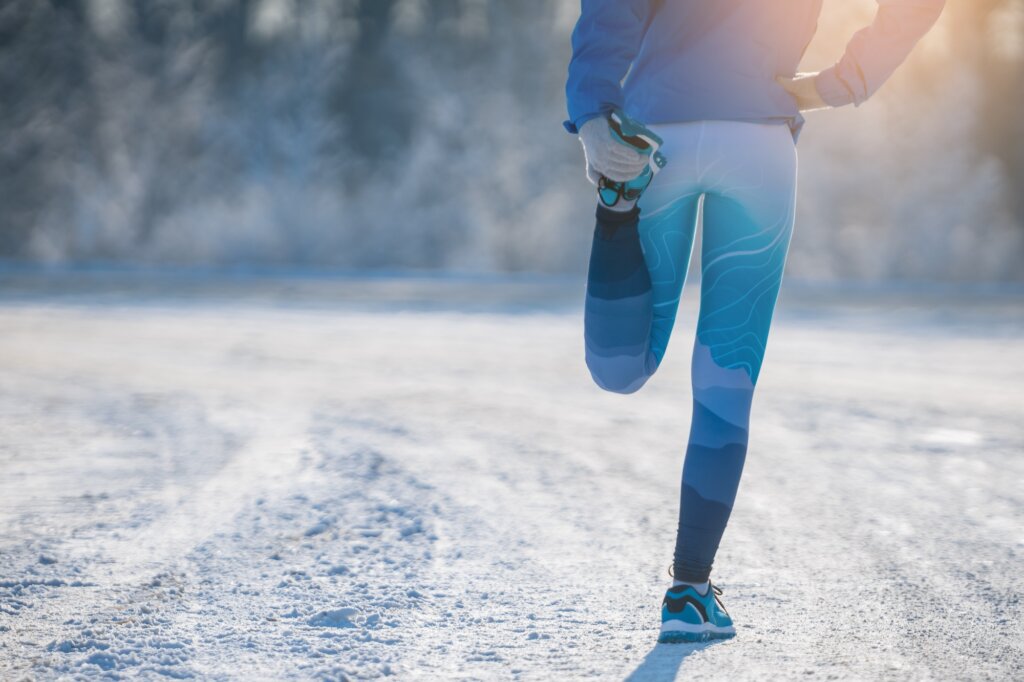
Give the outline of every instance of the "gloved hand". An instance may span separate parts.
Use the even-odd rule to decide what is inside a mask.
[[[777,76],[775,80],[796,100],[799,111],[810,111],[831,106],[823,99],[816,86],[816,81],[819,73],[798,73],[793,77]]]
[[[579,139],[584,149],[587,165],[587,177],[595,186],[602,175],[615,182],[625,182],[636,178],[650,161],[649,157],[614,139],[606,117],[600,116],[589,120],[580,128]]]

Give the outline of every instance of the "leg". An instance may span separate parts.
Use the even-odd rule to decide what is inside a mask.
[[[656,369],[656,363],[648,351],[651,321],[651,284],[638,237],[639,207],[623,213],[599,205],[589,267],[584,314],[584,334],[586,363],[595,382],[605,390],[621,393],[632,393],[639,389]]]
[[[699,583],[708,579],[710,569],[733,506],[747,450],[749,417],[754,388],[760,371],[772,316],[782,277],[792,229],[795,182],[795,155],[790,138],[778,141],[769,135],[765,141],[745,145],[740,179],[734,171],[710,188],[705,200],[702,264],[701,305],[692,368],[694,402],[690,436],[684,465],[678,534],[673,567],[674,576],[681,581]]]
[[[658,368],[670,336],[692,246],[698,195],[673,196],[657,182],[666,175],[664,170],[641,200],[645,214],[641,217],[640,208],[621,213],[599,206],[589,269],[585,311],[585,343],[587,364],[596,383],[604,389],[620,393],[632,393],[642,387]]]

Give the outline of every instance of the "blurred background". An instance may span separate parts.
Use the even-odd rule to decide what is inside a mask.
[[[579,273],[586,267],[593,202],[577,141],[562,130],[564,77],[578,1],[556,0],[5,0],[0,8],[0,259],[14,263],[164,267],[364,269]],[[800,144],[801,162],[798,228],[789,263],[790,277],[814,281],[1018,282],[1024,279],[1024,87],[1024,0],[949,0],[943,19],[880,93],[862,107],[811,114]],[[874,16],[874,0],[826,0],[819,32],[804,61],[806,71],[828,67],[839,57],[848,38]]]

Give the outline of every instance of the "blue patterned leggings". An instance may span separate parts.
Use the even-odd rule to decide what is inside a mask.
[[[662,150],[669,161],[631,212],[614,212],[599,205],[589,270],[585,312],[586,362],[597,385],[620,394],[636,392],[656,371],[667,348],[689,262],[699,213],[703,215],[700,310],[692,361],[693,413],[682,478],[679,524],[672,573],[680,580],[699,583],[707,579],[735,499],[747,448],[750,406],[763,359],[793,226],[797,160],[793,138],[786,124],[705,121],[651,126],[665,140]]]

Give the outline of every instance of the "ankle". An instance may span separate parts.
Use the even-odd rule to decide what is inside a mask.
[[[675,579],[673,581],[672,587],[687,586],[694,588],[700,595],[705,595],[710,588],[710,584],[708,580],[701,583],[688,582]]]

